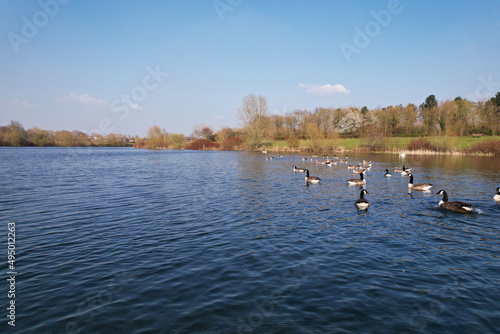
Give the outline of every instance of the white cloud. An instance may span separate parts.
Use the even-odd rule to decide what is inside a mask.
[[[143,108],[136,103],[134,103],[130,105],[130,109],[133,110],[143,110]]]
[[[12,100],[9,100],[8,102],[7,100],[7,104],[12,107],[21,108],[26,109],[35,107],[35,105],[27,101]]]
[[[350,91],[340,84],[333,85],[327,84],[322,86],[318,85],[307,84],[307,85],[300,83],[297,87],[305,89],[308,94],[320,96],[328,96],[348,94],[350,93]]]
[[[77,95],[76,93],[71,92],[69,97],[65,97],[58,99],[58,101],[63,102],[73,102],[81,104],[97,106],[108,106],[110,105],[108,101],[102,99],[94,98],[90,96],[86,93]]]

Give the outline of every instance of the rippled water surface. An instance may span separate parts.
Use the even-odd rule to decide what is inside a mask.
[[[403,164],[398,155],[349,155],[349,161],[373,160],[373,168],[366,173],[368,196],[371,206],[366,214],[357,211],[354,204],[361,188],[348,186],[346,180],[353,177],[344,164],[331,167],[301,161],[297,154],[266,161],[263,153],[241,152],[151,151],[133,149],[1,148],[0,152],[1,184],[0,210],[3,234],[1,270],[6,277],[7,222],[16,222],[16,333],[421,333],[500,333],[500,205],[493,201],[494,189],[500,185],[500,162],[498,158],[456,157],[407,157],[403,162],[413,170],[415,181],[435,184],[432,193],[408,192],[408,178],[394,172],[391,180],[383,177],[384,169]],[[468,201],[477,208],[473,214],[464,215],[444,211],[436,206],[441,197],[434,193],[444,188],[452,200]],[[305,186],[303,173],[292,173],[292,165],[310,168],[311,174],[322,178],[321,184]],[[8,286],[6,282],[0,286],[2,309],[6,309]],[[5,314],[0,328],[8,329]]]

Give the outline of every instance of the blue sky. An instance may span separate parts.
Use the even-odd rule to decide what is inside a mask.
[[[500,90],[500,1],[413,1],[409,0],[367,1],[340,0],[296,1],[232,0],[148,1],[105,1],[53,0],[29,1],[0,0],[0,125],[6,125],[12,120],[20,121],[26,128],[37,126],[44,129],[145,135],[149,126],[156,124],[173,133],[189,134],[195,125],[206,124],[218,129],[224,126],[238,126],[238,109],[244,96],[253,93],[267,97],[271,113],[280,114],[298,109],[313,109],[317,107],[380,106],[423,102],[429,94],[435,94],[439,101],[460,96],[476,101],[487,98]]]

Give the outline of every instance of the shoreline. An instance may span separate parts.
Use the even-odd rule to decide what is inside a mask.
[[[135,145],[111,146],[0,146],[8,148],[21,147],[37,147],[42,149],[49,148],[58,148],[62,147],[70,149],[101,148],[113,148],[111,147],[157,150],[171,150],[216,151],[226,151],[224,152],[237,151],[260,152],[266,151],[270,154],[275,153],[303,154],[316,153],[320,155],[331,153],[362,153],[389,154],[399,154],[403,153],[415,156],[419,155],[426,156],[478,156],[493,157],[500,156],[500,140],[495,138],[486,140],[482,142],[491,146],[485,148],[477,145],[477,143],[464,147],[452,146],[448,148],[447,145],[437,146],[437,149],[416,149],[411,150],[406,147],[386,149],[376,149],[365,146],[359,143],[346,143],[352,145],[349,149],[342,145],[332,145],[328,147],[324,145],[315,149],[306,146],[290,147],[284,145],[287,141],[268,141],[256,148],[251,148],[242,146],[231,149],[225,149],[221,147],[212,147],[193,149],[182,147],[148,147],[144,145],[139,146]],[[308,141],[304,139],[304,143],[307,145]],[[399,141],[402,138],[394,138]]]
[[[289,153],[293,154],[318,152],[323,153],[335,152],[346,153],[359,153],[382,154],[391,154],[398,155],[402,153],[415,156],[422,155],[462,156],[475,156],[494,157],[498,155],[491,153],[482,153],[478,152],[470,153],[456,149],[449,151],[418,150],[395,150],[375,151],[361,148],[351,149],[339,149],[321,150],[315,151],[308,148],[301,148],[289,149],[277,148],[279,149],[262,147],[258,149],[239,149],[227,150],[215,148],[202,149],[194,150],[196,149],[174,148],[159,148],[133,147],[138,149],[157,150],[175,150],[198,151],[209,151],[232,152],[242,152],[246,151],[251,152],[261,152],[266,149],[268,153]]]

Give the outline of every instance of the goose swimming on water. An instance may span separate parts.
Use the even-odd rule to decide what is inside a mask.
[[[322,180],[318,177],[314,176],[310,176],[310,173],[308,169],[305,169],[306,175],[305,180],[306,184],[309,183],[313,183],[315,184],[320,182],[318,181]]]
[[[385,169],[386,173],[384,175],[385,177],[389,177],[388,178],[392,176],[392,174],[387,170],[389,169]]]
[[[370,205],[369,201],[368,200],[364,198],[364,195],[369,193],[364,189],[360,191],[360,198],[355,202],[355,206],[360,210],[367,210]]]
[[[356,174],[358,174],[365,173],[366,169],[360,168],[356,169],[353,170],[353,175]]]
[[[406,176],[410,174],[411,169],[407,169],[406,170],[405,165],[403,165],[401,173],[402,176]]]
[[[303,168],[298,168],[295,164],[293,167],[293,171],[296,172],[304,172],[307,170]]]
[[[494,198],[494,199],[496,202],[500,202],[500,187],[497,187],[496,189],[496,193],[493,198]]]
[[[351,179],[347,180],[348,184],[351,185],[362,185],[366,184],[366,180],[364,178],[364,173],[360,173],[360,179]]]
[[[469,213],[474,209],[473,206],[467,203],[459,201],[448,201],[448,196],[446,191],[445,190],[441,190],[436,194],[441,194],[443,195],[443,199],[439,202],[439,206],[442,208],[455,212],[460,213]]]
[[[421,183],[413,184],[413,174],[410,173],[409,175],[410,177],[409,181],[408,186],[409,189],[416,190],[427,191],[431,189],[433,185],[431,184]]]

